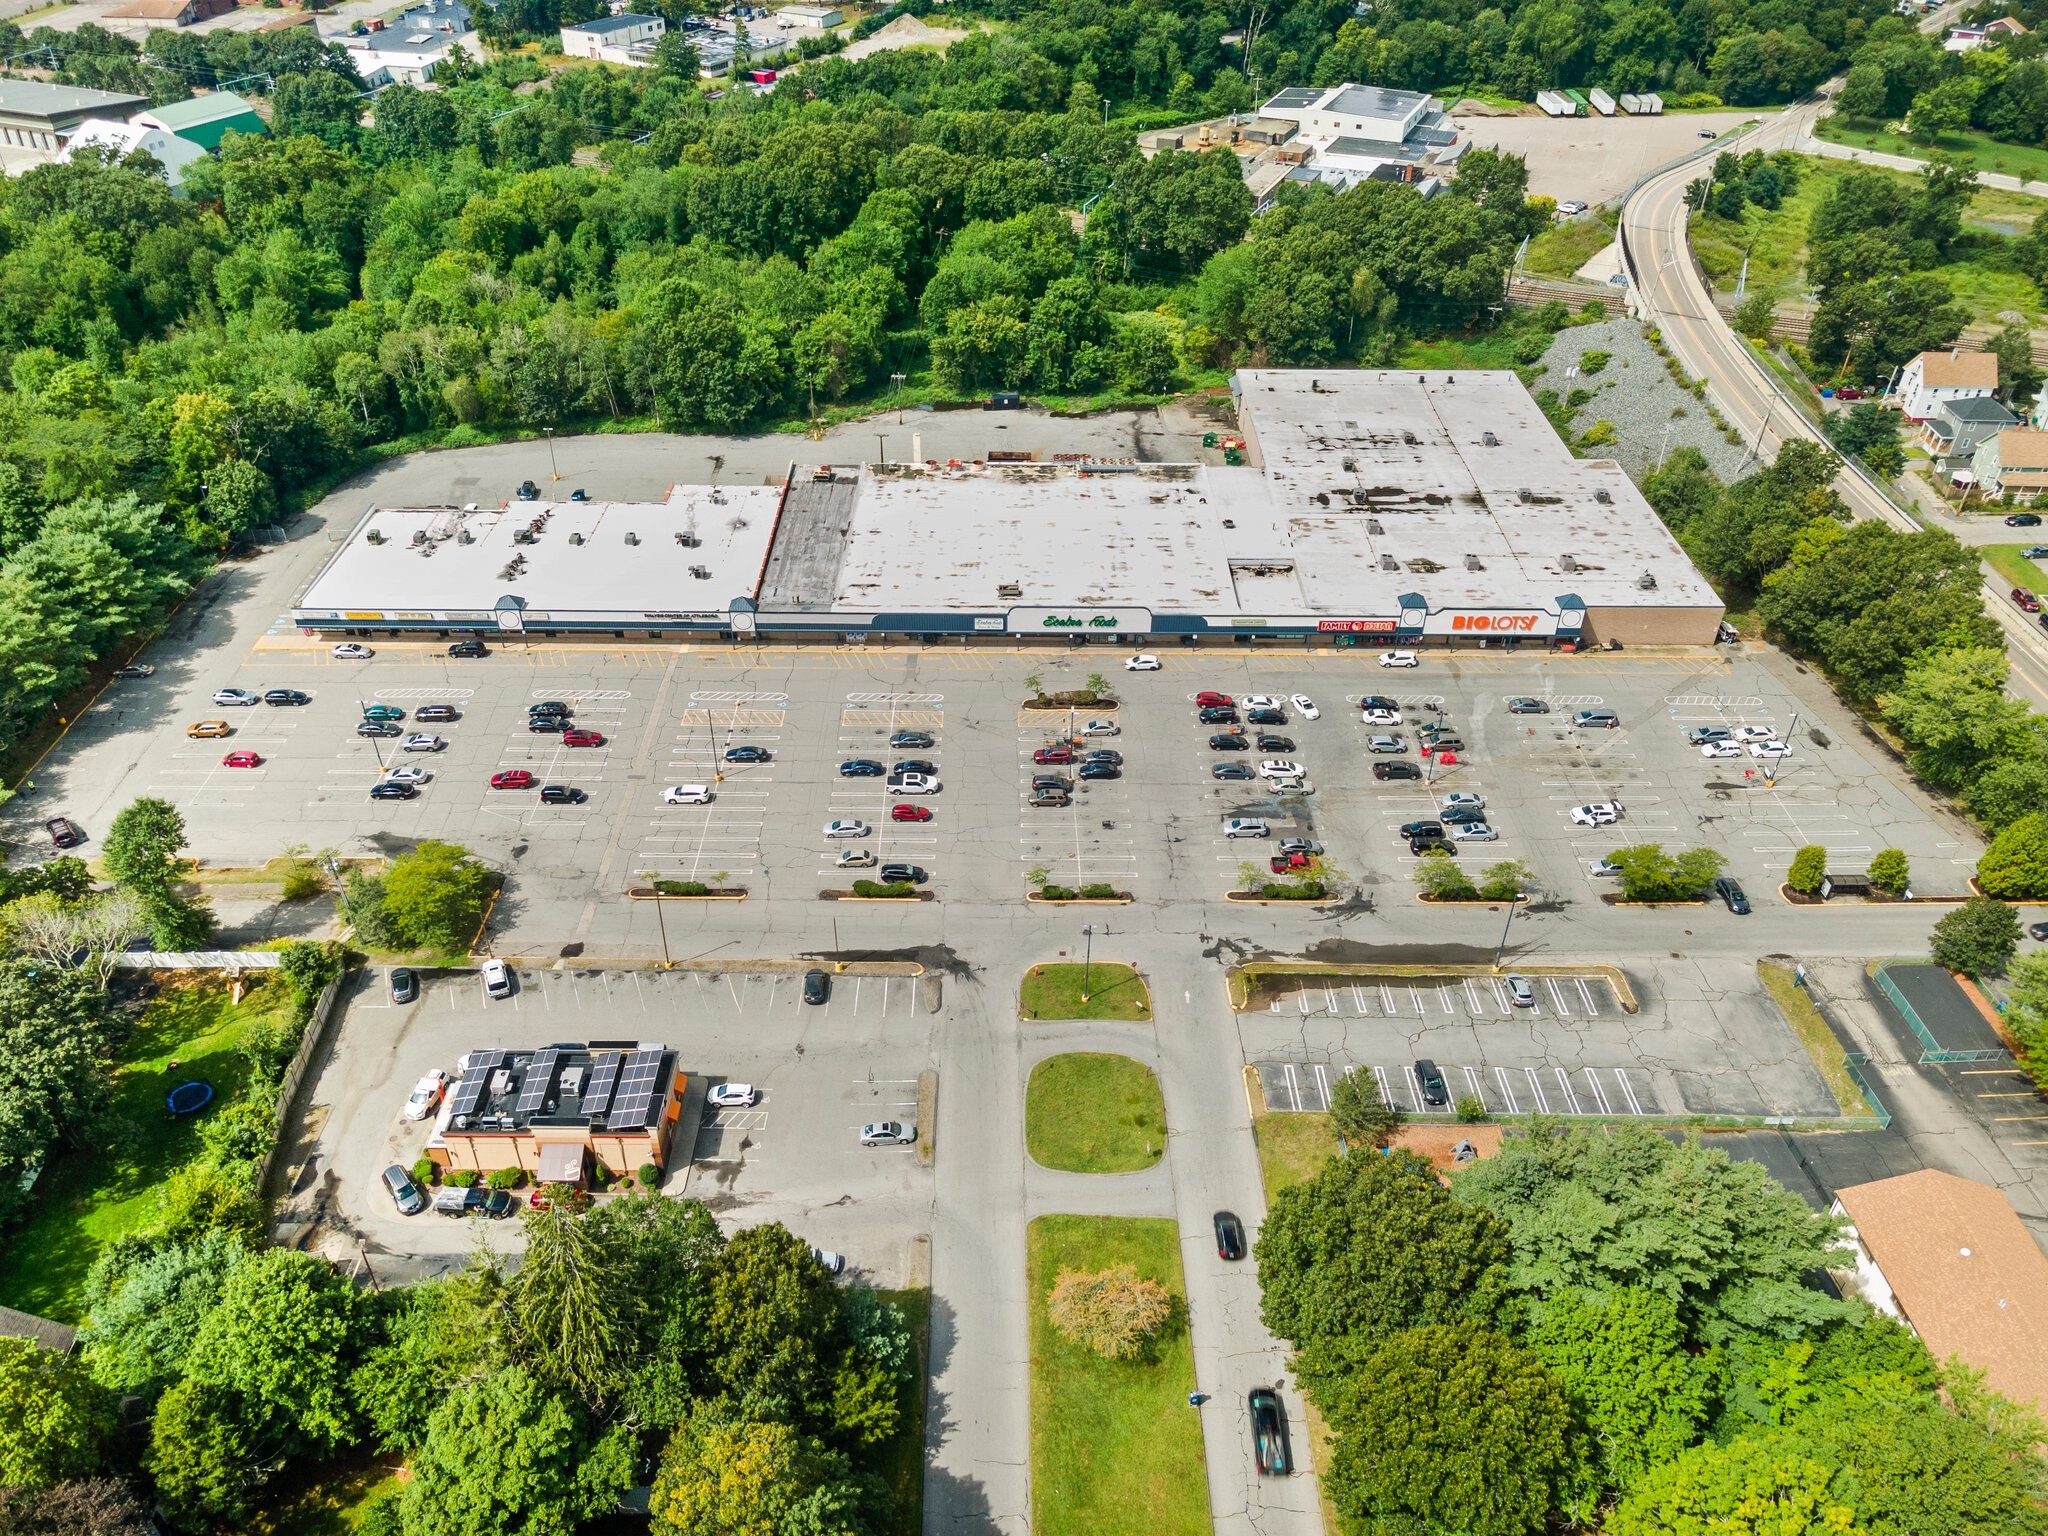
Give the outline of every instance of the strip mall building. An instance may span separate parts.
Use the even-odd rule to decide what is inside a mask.
[[[1616,463],[1573,456],[1513,373],[1242,371],[1233,378],[1242,464],[1115,462],[1045,455],[792,469],[783,484],[754,487],[675,486],[663,502],[516,502],[496,508],[371,508],[310,584],[292,614],[306,634],[367,637],[402,634],[783,640],[1142,644],[1712,644],[1723,609],[1714,593]]]

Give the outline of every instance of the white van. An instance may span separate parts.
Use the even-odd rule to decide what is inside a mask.
[[[481,968],[481,978],[486,996],[494,1000],[501,1000],[512,996],[513,986],[512,977],[508,966],[499,958],[486,959]]]

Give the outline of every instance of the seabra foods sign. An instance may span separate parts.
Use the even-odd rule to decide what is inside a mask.
[[[1104,629],[1116,629],[1119,622],[1115,615],[1097,614],[1085,618],[1072,615],[1048,615],[1041,620],[1042,628],[1079,628],[1086,627]]]
[[[1007,616],[1007,631],[1013,634],[1038,633],[1144,634],[1151,629],[1152,612],[1142,608],[1075,609],[1071,608],[1018,608],[1010,610]]]
[[[1544,611],[1505,611],[1489,612],[1443,611],[1430,614],[1425,622],[1425,632],[1431,634],[1495,636],[1550,635],[1557,631],[1557,616]]]

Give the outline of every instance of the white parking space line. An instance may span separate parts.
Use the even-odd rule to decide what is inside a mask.
[[[1493,1069],[1500,1094],[1506,1105],[1506,1112],[1512,1114],[1520,1113],[1519,1105],[1516,1099],[1511,1081],[1505,1069],[1497,1067]]]
[[[1541,1076],[1535,1067],[1525,1067],[1524,1070],[1530,1090],[1538,1112],[1548,1114],[1550,1111]]]
[[[1565,999],[1564,993],[1555,977],[1549,977],[1544,979],[1560,1016],[1569,1017],[1570,1011]]]
[[[1401,1107],[1400,1102],[1395,1096],[1385,1068],[1377,1064],[1373,1064],[1371,1070],[1374,1076],[1376,1086],[1382,1102],[1392,1107]]]
[[[1561,1066],[1553,1069],[1559,1086],[1563,1093],[1569,1107],[1568,1112],[1575,1115],[1583,1112],[1566,1070]]]
[[[1585,978],[1574,978],[1575,984],[1580,994],[1589,1017],[1599,1017],[1599,1007],[1592,988]]]
[[[1610,1104],[1600,1084],[1597,1073],[1591,1068],[1585,1068],[1584,1073],[1590,1089],[1603,1115],[1611,1113]]]
[[[1626,1071],[1619,1067],[1612,1069],[1617,1083],[1628,1104],[1630,1112],[1637,1115],[1644,1113],[1641,1103],[1633,1087],[1629,1082]]]

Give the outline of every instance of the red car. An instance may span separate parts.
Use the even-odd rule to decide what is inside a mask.
[[[245,750],[238,750],[226,754],[222,760],[222,766],[233,768],[253,768],[261,766],[263,759],[257,752]]]
[[[522,789],[532,787],[535,782],[534,774],[527,770],[520,769],[503,771],[491,776],[489,783],[492,789]]]
[[[891,820],[899,822],[929,822],[932,818],[932,811],[926,806],[899,802],[892,805],[890,814]]]
[[[1855,401],[1865,398],[1865,393],[1862,389],[1855,387],[1840,387],[1835,390],[1835,399]]]
[[[1227,694],[1213,691],[1203,691],[1196,694],[1195,701],[1198,707],[1231,707],[1234,703],[1233,697]]]
[[[578,728],[563,731],[561,742],[566,747],[593,747],[605,745],[605,738],[600,732]]]
[[[1056,745],[1038,749],[1032,756],[1035,764],[1071,764],[1074,760],[1073,750],[1070,746]]]
[[[2041,612],[2041,602],[2032,592],[2025,588],[2016,586],[2011,592],[2011,599],[2023,610],[2032,613]]]

